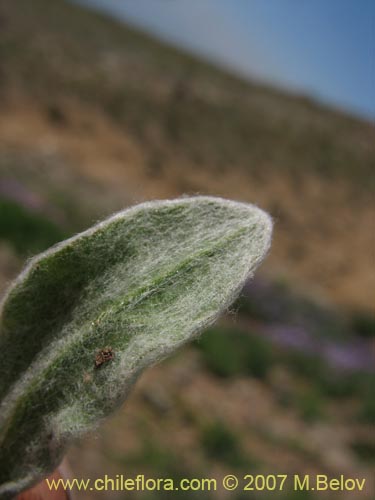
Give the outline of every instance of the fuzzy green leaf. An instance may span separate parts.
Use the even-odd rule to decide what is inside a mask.
[[[88,230],[52,248],[32,260],[10,289],[2,304],[0,330],[0,347],[2,354],[0,369],[0,495],[11,496],[45,476],[57,466],[71,440],[90,429],[121,404],[143,369],[160,360],[194,337],[217,317],[235,298],[244,282],[266,254],[270,244],[272,225],[269,216],[254,206],[211,197],[194,197],[169,201],[149,202],[121,212]]]

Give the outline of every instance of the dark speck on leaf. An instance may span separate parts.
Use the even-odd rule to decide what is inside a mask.
[[[114,357],[114,353],[112,348],[110,347],[106,347],[98,352],[95,359],[95,369],[99,368],[105,363],[112,360]]]

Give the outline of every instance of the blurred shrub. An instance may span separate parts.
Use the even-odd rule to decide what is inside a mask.
[[[323,361],[316,356],[304,353],[297,350],[291,350],[285,354],[285,359],[288,365],[292,371],[301,376],[311,379],[319,379],[324,376],[325,366]]]
[[[367,312],[357,312],[353,315],[352,322],[352,326],[353,330],[361,336],[365,338],[375,338],[375,315]]]
[[[238,375],[250,375],[259,378],[264,378],[272,362],[271,348],[265,340],[237,330],[220,327],[215,327],[208,330],[196,344],[202,353],[206,366],[214,373],[223,377],[228,377]]]
[[[248,316],[255,320],[266,321],[270,321],[267,315],[268,311],[264,310],[260,303],[259,305],[256,300],[252,300],[248,296],[241,295],[237,300],[232,307],[236,312],[245,316]]]
[[[319,376],[316,381],[318,383],[322,393],[328,397],[337,398],[346,398],[361,394],[362,390],[362,386],[366,379],[367,374],[359,372],[349,373],[344,372],[340,374],[341,373],[334,372],[326,367],[324,371]]]
[[[353,442],[351,446],[351,447],[358,457],[362,460],[368,462],[374,462],[375,460],[375,443],[373,442],[366,441],[362,440],[358,440],[354,442]]]
[[[373,399],[374,375],[364,372],[353,372],[337,371],[316,355],[309,354],[295,350],[277,350],[265,339],[259,336],[231,328],[216,326],[209,329],[196,344],[202,355],[206,367],[215,374],[222,377],[249,376],[265,379],[269,370],[274,363],[280,363],[286,366],[299,380],[303,379],[306,383],[308,388],[304,394],[295,393],[288,394],[286,398],[279,400],[283,406],[295,405],[305,419],[312,420],[323,417],[324,398],[336,398],[341,399],[354,397],[360,398],[361,416],[363,420],[371,422],[375,420],[375,397]]]
[[[307,490],[291,490],[284,496],[283,494],[282,499],[285,500],[308,500],[312,499],[312,497],[311,493]]]
[[[232,500],[257,500],[258,498],[255,493],[254,493],[250,491],[244,491],[239,493],[234,497],[234,499]],[[262,498],[264,498],[263,496]]]
[[[297,395],[297,407],[299,412],[301,416],[305,421],[312,422],[319,419],[323,416],[323,400],[318,390],[314,387],[310,387],[301,393]]]
[[[201,444],[208,457],[234,467],[239,467],[247,464],[236,435],[222,423],[216,422],[207,426],[202,430],[201,437]]]
[[[4,199],[0,199],[0,239],[6,240],[11,243],[15,250],[22,255],[31,255],[43,251],[53,244],[64,239],[66,235],[60,228],[51,221],[41,215],[29,212],[21,206],[9,200]]]
[[[361,404],[360,417],[362,420],[371,424],[375,424],[375,399],[374,395],[375,381],[375,375],[371,374],[366,376],[364,382],[361,386]]]
[[[180,470],[179,463],[175,455],[168,450],[159,446],[159,445],[149,438],[144,438],[142,451],[139,456],[134,458],[131,462],[141,465],[146,465],[159,473],[168,475],[168,477],[175,478],[180,476],[184,472]]]
[[[144,429],[143,443],[142,450],[135,455],[125,455],[121,457],[116,457],[116,461],[120,463],[135,475],[138,474],[140,469],[144,471],[145,467],[149,473],[149,477],[159,477],[170,478],[177,482],[184,478],[189,478],[193,475],[185,467],[181,460],[172,452],[168,448],[162,447],[151,437],[146,429]],[[188,496],[193,492],[185,492],[181,490],[172,492],[175,499],[182,500],[193,498],[211,499],[211,495],[201,492],[202,496]],[[161,499],[165,498],[165,492],[156,490],[148,493],[144,493],[141,497],[147,499]],[[193,477],[199,477],[196,473]]]
[[[284,358],[287,365],[296,375],[301,376],[313,383],[317,392],[326,397],[333,398],[345,398],[362,395],[371,375],[364,372],[347,372],[343,371],[339,372],[333,369],[321,359],[315,356],[296,351],[290,351],[285,354]]]

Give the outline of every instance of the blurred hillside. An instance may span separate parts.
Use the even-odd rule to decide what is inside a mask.
[[[375,450],[372,427],[375,413],[373,393],[374,379],[372,362],[374,326],[373,295],[375,283],[373,268],[375,131],[372,125],[300,97],[245,82],[96,13],[61,0],[0,0],[0,294],[29,256],[82,229],[115,210],[146,199],[204,193],[253,202],[272,213],[276,223],[272,250],[255,281],[246,286],[242,297],[220,324],[204,335],[200,341],[144,375],[126,406],[94,436],[76,445],[68,457],[76,477],[147,473],[152,477],[221,477],[228,473],[318,473],[371,478]],[[269,498],[333,498],[320,493],[286,494]],[[183,496],[181,492],[175,498],[256,498],[249,495]],[[80,494],[79,498],[94,498],[94,494]],[[341,494],[340,499],[357,497]],[[370,498],[369,489],[362,498]]]

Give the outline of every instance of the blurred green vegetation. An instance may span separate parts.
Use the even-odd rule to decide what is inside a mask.
[[[228,377],[236,375],[250,375],[261,379],[265,377],[269,367],[272,362],[272,351],[270,346],[266,341],[259,337],[247,335],[242,332],[232,328],[213,327],[206,331],[196,345],[202,353],[206,366],[214,373],[223,377]]]
[[[108,450],[110,458],[125,467],[129,477],[136,477],[140,470],[144,473],[146,478],[165,478],[172,479],[176,484],[183,479],[190,479],[203,477],[202,473],[198,471],[191,471],[187,465],[172,451],[168,448],[159,444],[149,433],[146,426],[142,426],[142,448],[140,452],[133,455],[129,454],[122,456],[112,456],[110,447]],[[173,498],[180,500],[186,500],[193,498],[208,500],[212,498],[209,492],[201,491],[189,491],[177,490],[173,492]],[[146,499],[164,499],[172,494],[154,490],[156,491],[133,494],[135,499],[139,497]],[[126,492],[126,498],[133,498],[132,492]],[[143,470],[146,466],[148,473]]]
[[[205,426],[201,431],[201,444],[204,451],[210,459],[217,461],[236,468],[248,465],[253,467],[254,463],[246,457],[244,455],[237,435],[222,422],[216,421]]]
[[[126,458],[125,462],[130,463],[133,465],[137,465],[147,464],[152,470],[157,472],[161,476],[169,477],[175,479],[179,479],[183,477],[186,471],[183,466],[178,460],[174,453],[169,450],[162,447],[150,436],[146,434],[143,439],[143,443],[142,450],[139,455]]]
[[[375,442],[370,442],[358,439],[359,440],[354,441],[351,446],[353,450],[361,460],[367,461],[370,462],[375,462]]]
[[[375,338],[375,314],[371,314],[370,312],[364,311],[362,312],[355,312],[352,317],[352,326],[353,330],[357,332],[361,336],[365,338]]]
[[[286,494],[282,496],[282,499],[289,500],[309,500],[313,497],[312,496],[310,492],[306,490],[294,490],[290,491]]]
[[[365,382],[361,387],[360,396],[361,394],[361,400],[360,419],[365,422],[375,425],[375,399],[374,395],[375,381],[375,376],[368,375]]]
[[[239,329],[223,327],[218,325],[207,330],[195,344],[200,352],[206,368],[219,377],[252,376],[267,382],[267,375],[274,366],[286,366],[298,382],[305,384],[304,388],[283,393],[281,387],[278,396],[279,403],[285,406],[295,406],[303,419],[309,421],[324,418],[327,400],[336,399],[340,400],[358,398],[359,407],[358,418],[370,423],[375,420],[375,400],[373,396],[373,387],[375,387],[375,374],[358,371],[351,372],[345,371],[337,371],[321,358],[296,349],[276,349],[260,334],[250,333]]]
[[[31,256],[46,249],[55,243],[66,238],[67,234],[57,225],[49,219],[38,213],[33,213],[14,202],[9,200],[0,198],[0,240],[6,240],[11,244],[16,252],[23,256]]]
[[[324,402],[321,395],[314,386],[298,392],[296,398],[296,405],[301,416],[305,421],[312,422],[319,419],[323,418],[323,408]]]

